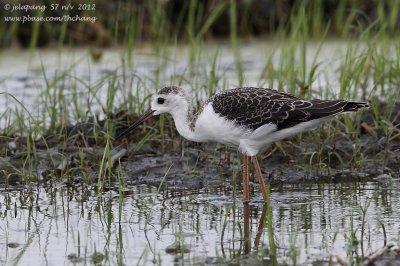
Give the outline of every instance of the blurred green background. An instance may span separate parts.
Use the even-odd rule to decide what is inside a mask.
[[[1,3],[0,14],[4,23],[0,23],[0,47],[35,47],[69,45],[73,46],[92,45],[101,47],[117,45],[132,46],[139,42],[189,42],[224,38],[228,38],[234,34],[241,38],[262,37],[284,37],[296,34],[306,38],[317,38],[326,34],[336,38],[354,38],[366,33],[394,37],[399,33],[400,17],[399,13],[400,1],[396,0],[379,1],[375,0],[309,0],[302,1],[284,0],[280,1],[266,0],[209,0],[205,1],[191,0],[115,1],[100,0],[94,1],[59,1],[60,7],[56,10],[51,10],[51,5],[58,2],[45,0],[17,1],[8,0]],[[52,22],[28,21],[30,22],[4,21],[7,16],[29,16],[41,17],[63,16],[96,17],[96,22],[83,21],[77,22],[68,21]],[[46,11],[32,10],[26,12],[22,10],[13,12],[5,10],[4,6],[7,2],[12,5],[46,5]],[[60,6],[70,4],[74,6],[73,10],[62,10]],[[78,10],[78,5],[84,3],[90,7],[85,10]]]

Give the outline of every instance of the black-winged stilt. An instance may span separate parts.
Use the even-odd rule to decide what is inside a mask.
[[[163,88],[156,94],[152,96],[150,109],[126,130],[119,135],[117,139],[123,137],[151,116],[169,112],[174,120],[176,128],[180,135],[189,140],[197,142],[207,142],[212,141],[236,147],[243,155],[243,202],[249,202],[249,162],[251,158],[264,200],[267,200],[268,195],[259,163],[257,159],[257,154],[274,142],[314,128],[330,119],[336,114],[356,111],[361,108],[369,106],[364,102],[353,102],[341,100],[304,100],[289,94],[270,89],[247,87],[233,89],[216,94],[204,103],[197,112],[193,112],[188,96],[182,88],[175,86],[168,86]]]

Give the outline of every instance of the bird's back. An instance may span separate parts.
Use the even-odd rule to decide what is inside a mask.
[[[210,100],[212,104],[214,111],[221,116],[229,120],[234,121],[235,124],[254,130],[266,124],[275,124],[278,130],[294,126],[301,123],[317,119],[334,115],[339,113],[355,111],[364,107],[368,107],[368,103],[358,102],[352,102],[341,100],[322,100],[318,99],[312,100],[304,100],[292,95],[265,88],[244,87],[230,90],[214,95]]]

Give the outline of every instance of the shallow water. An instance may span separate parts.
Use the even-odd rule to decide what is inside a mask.
[[[370,182],[366,183],[288,185],[272,189],[271,196],[272,216],[266,215],[257,248],[254,244],[263,208],[260,196],[254,196],[248,210],[242,205],[240,196],[224,195],[220,192],[188,191],[184,195],[167,190],[157,192],[157,188],[146,186],[127,186],[122,189],[125,193],[118,194],[118,187],[97,195],[95,189],[79,185],[73,188],[62,185],[22,187],[10,190],[3,188],[0,194],[0,263],[8,265],[50,264],[67,264],[71,262],[90,263],[94,260],[93,253],[104,265],[122,263],[127,265],[138,264],[204,263],[253,260],[274,261],[293,264],[328,261],[331,255],[337,255],[350,262],[383,246],[384,242],[397,244],[400,240],[400,192],[395,185],[382,185]],[[244,241],[244,224],[248,218],[249,223],[250,247]],[[247,249],[252,252],[250,256],[243,255]],[[181,250],[176,250],[174,243],[181,246]],[[385,227],[386,235],[382,232]]]

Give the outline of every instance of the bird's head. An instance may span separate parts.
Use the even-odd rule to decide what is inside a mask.
[[[176,86],[167,86],[162,88],[159,92],[151,97],[150,110],[153,115],[158,115],[164,113],[173,113],[177,111],[182,109],[187,102],[185,91],[181,88]]]
[[[137,127],[149,118],[155,115],[158,115],[164,113],[169,113],[173,114],[177,112],[180,112],[186,108],[188,102],[185,91],[181,88],[177,86],[166,86],[159,91],[151,97],[150,109],[129,127],[115,138],[119,139],[128,134]]]

